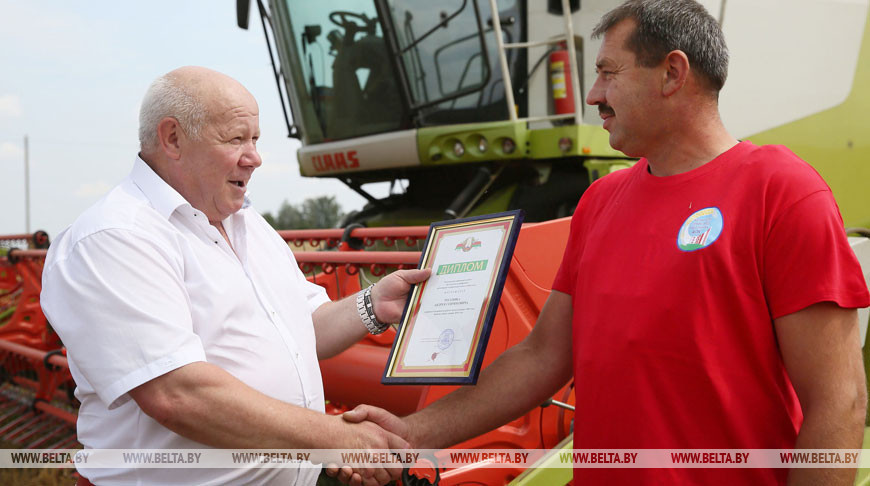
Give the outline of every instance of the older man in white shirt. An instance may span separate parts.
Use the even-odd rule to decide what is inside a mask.
[[[318,360],[334,356],[370,332],[378,332],[399,318],[409,288],[428,277],[428,271],[396,271],[368,291],[375,310],[360,310],[354,297],[331,303],[322,288],[306,281],[286,243],[248,204],[246,186],[261,161],[255,146],[259,135],[257,102],[236,80],[204,68],[186,66],[157,79],[147,91],[140,115],[141,151],[128,178],[93,206],[54,241],[44,267],[42,303],[45,313],[65,343],[80,402],[78,438],[87,449],[290,448],[406,448],[406,441],[370,423],[352,424],[324,414],[324,399]],[[93,484],[315,484],[319,469],[93,469],[79,469]],[[368,483],[383,483],[395,478],[396,470],[369,470]]]

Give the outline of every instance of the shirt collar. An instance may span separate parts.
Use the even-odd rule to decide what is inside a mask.
[[[143,161],[141,157],[137,156],[133,168],[131,172],[130,177],[133,182],[142,192],[159,214],[168,219],[177,208],[189,204],[180,194],[167,183],[149,166]]]
[[[190,205],[180,194],[160,177],[138,154],[134,162],[134,166],[130,175],[133,182],[143,193],[157,211],[164,217],[168,219],[176,209],[184,205]],[[245,193],[242,209],[248,208],[251,204],[249,193]]]

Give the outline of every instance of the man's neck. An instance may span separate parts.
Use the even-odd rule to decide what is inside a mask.
[[[138,155],[142,161],[143,161],[162,179],[168,184],[172,186],[167,176],[161,169],[161,164],[154,162],[159,159],[152,154],[148,154],[141,150]],[[209,223],[217,229],[231,248],[235,251],[227,233],[224,228],[221,220],[214,220],[216,221],[209,220]],[[177,192],[177,188],[173,187]]]
[[[728,133],[717,116],[714,120],[689,120],[681,124],[682,128],[672,130],[670,136],[645,156],[648,160],[650,172],[656,176],[671,176],[691,171],[713,160],[736,145],[738,141]]]
[[[149,167],[152,169],[157,176],[172,187],[177,190],[172,184],[168,174],[165,171],[166,164],[164,159],[162,159],[154,153],[147,153],[144,151],[140,151],[138,155],[141,160]]]

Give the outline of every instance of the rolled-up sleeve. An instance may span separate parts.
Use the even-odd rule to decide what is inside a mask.
[[[160,244],[144,233],[125,229],[112,229],[97,232],[80,240],[63,255],[59,255],[44,268],[41,302],[43,310],[67,348],[68,354],[78,370],[110,410],[129,400],[129,390],[189,363],[206,360],[201,340],[193,331],[189,301],[185,287],[183,262],[169,255],[165,243]]]

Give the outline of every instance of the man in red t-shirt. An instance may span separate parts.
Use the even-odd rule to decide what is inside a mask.
[[[572,221],[568,245],[551,294],[531,335],[482,371],[477,387],[466,387],[402,421],[365,405],[346,418],[355,421],[367,417],[408,437],[416,448],[440,448],[470,438],[514,419],[543,402],[574,375],[577,404],[573,447],[580,449],[854,449],[861,448],[866,399],[856,308],[870,305],[870,298],[857,261],[847,241],[839,211],[827,185],[811,167],[781,146],[758,147],[735,139],[725,130],[718,113],[718,95],[727,74],[728,54],[719,24],[693,0],[630,0],[604,16],[594,33],[605,36],[596,62],[598,77],[586,100],[598,107],[613,148],[641,159],[635,166],[597,180],[583,195]],[[854,469],[591,469],[575,469],[575,484],[743,484],[852,484]]]

